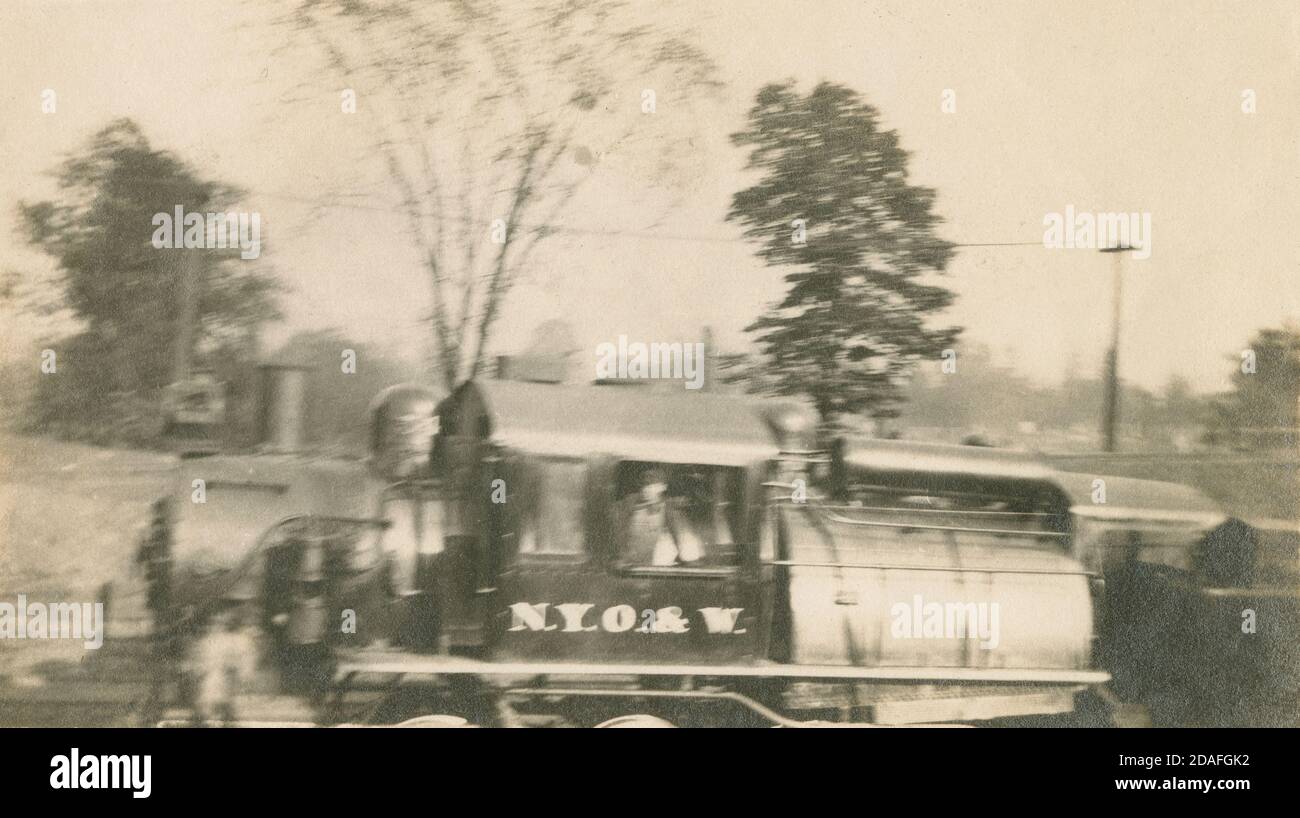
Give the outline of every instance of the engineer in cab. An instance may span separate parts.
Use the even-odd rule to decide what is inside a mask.
[[[625,538],[621,561],[628,566],[670,567],[675,566],[697,566],[704,563],[713,545],[729,545],[731,540],[729,525],[715,525],[715,503],[712,497],[712,482],[707,474],[679,468],[674,475],[658,465],[642,470],[636,482],[639,486],[620,501],[621,530]]]

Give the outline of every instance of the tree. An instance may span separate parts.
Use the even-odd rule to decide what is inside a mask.
[[[597,0],[570,0],[564,3],[449,0],[412,4],[378,0],[304,0],[281,22],[322,57],[324,64],[372,126],[376,158],[400,198],[399,208],[425,267],[430,287],[433,343],[441,381],[448,388],[483,371],[490,335],[509,291],[520,278],[536,245],[555,234],[576,193],[610,163],[610,154],[631,149],[638,161],[651,162],[659,175],[687,151],[692,98],[718,86],[712,61],[686,39],[664,31],[630,4]],[[663,102],[672,102],[672,116],[655,113]]]
[[[1014,431],[1018,421],[1029,419],[1037,394],[1031,383],[1010,366],[1000,365],[987,345],[970,343],[956,349],[955,369],[944,373],[941,360],[926,368],[920,366],[904,390],[908,405],[901,415],[906,422],[915,425],[960,429],[967,434],[977,432],[1004,437]]]
[[[1233,375],[1233,390],[1215,402],[1212,439],[1234,439],[1238,445],[1250,447],[1263,446],[1295,447],[1296,443],[1300,404],[1300,327],[1288,325],[1279,328],[1266,328],[1257,332],[1243,357],[1233,359],[1236,369]]]
[[[107,442],[120,439],[138,443],[157,433],[163,387],[173,379],[176,346],[187,338],[194,348],[184,350],[186,360],[250,354],[260,324],[278,316],[275,298],[279,286],[263,264],[239,258],[239,249],[188,251],[198,288],[192,328],[182,327],[177,251],[154,247],[155,214],[173,214],[178,205],[186,212],[226,211],[244,195],[239,189],[203,177],[172,153],[154,148],[131,119],[118,119],[94,135],[82,153],[69,157],[53,171],[61,193],[55,200],[19,203],[19,219],[29,241],[56,261],[56,274],[46,291],[56,293],[40,307],[48,311],[67,308],[81,327],[73,336],[51,343],[57,355],[57,377],[42,377],[29,414],[29,427]]]
[[[1165,385],[1161,399],[1166,422],[1173,426],[1184,427],[1201,425],[1205,421],[1206,401],[1197,396],[1186,376],[1176,374],[1170,376]]]
[[[848,87],[824,82],[802,97],[790,81],[761,88],[745,129],[731,136],[736,145],[750,149],[748,168],[764,174],[756,184],[734,194],[728,218],[745,226],[745,235],[759,243],[758,254],[767,264],[793,268],[784,278],[790,286],[786,296],[746,329],[755,335],[761,355],[758,372],[732,373],[743,379],[759,376],[774,382],[779,394],[808,396],[826,423],[833,426],[843,414],[866,412],[878,417],[895,416],[901,383],[910,366],[922,356],[937,357],[956,340],[959,328],[928,328],[926,319],[950,305],[953,293],[921,279],[944,271],[954,247],[933,234],[941,219],[931,211],[934,191],[907,183],[906,158],[895,132],[881,128],[878,111]]]

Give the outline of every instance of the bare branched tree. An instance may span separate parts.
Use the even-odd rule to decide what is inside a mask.
[[[575,0],[560,3],[445,0],[415,4],[385,0],[302,0],[282,23],[292,35],[292,45],[314,49],[342,88],[354,91],[358,113],[374,126],[375,158],[400,198],[398,207],[427,271],[432,305],[432,337],[439,379],[449,388],[481,372],[491,334],[507,293],[519,281],[536,246],[558,231],[575,196],[618,151],[636,152],[640,161],[670,162],[687,152],[686,116],[654,116],[655,107],[670,99],[680,112],[720,87],[712,62],[684,36],[664,31],[651,14],[624,3]]]

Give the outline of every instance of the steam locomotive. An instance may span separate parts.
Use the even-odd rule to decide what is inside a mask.
[[[293,454],[184,458],[174,493],[159,499],[141,548],[157,659],[154,720],[182,701],[184,659],[219,611],[237,607],[256,633],[260,688],[303,697],[315,722],[444,725],[884,725],[1076,719],[1111,675],[1098,667],[1098,638],[1107,622],[1107,574],[1125,564],[1184,564],[1225,517],[1194,490],[1129,480],[1110,506],[1096,503],[1090,485],[1013,451],[883,440],[840,440],[827,451],[814,447],[814,418],[796,402],[607,384],[582,386],[487,380],[466,382],[442,401],[417,386],[394,387],[377,398],[371,412],[371,452],[368,464],[316,460]]]

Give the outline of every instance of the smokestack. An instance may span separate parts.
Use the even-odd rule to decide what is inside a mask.
[[[307,377],[312,367],[281,364],[265,364],[258,367],[260,376],[258,427],[258,442],[263,450],[274,453],[288,453],[300,451],[305,447],[304,423],[307,382]]]

